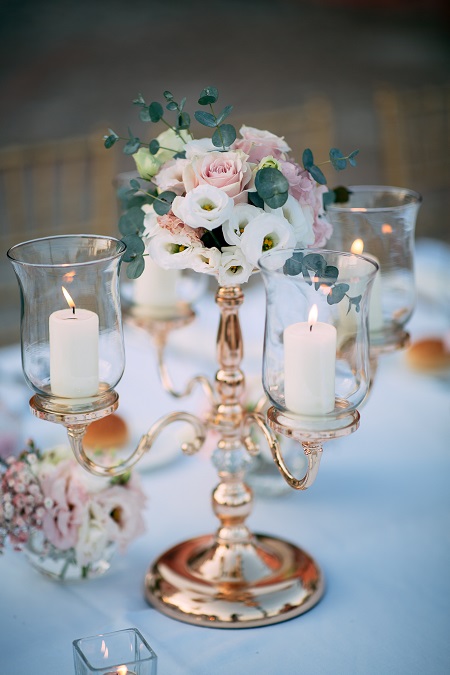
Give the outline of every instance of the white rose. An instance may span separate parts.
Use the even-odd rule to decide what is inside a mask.
[[[159,163],[163,164],[172,159],[175,153],[184,151],[186,142],[191,138],[186,130],[182,130],[177,133],[171,128],[159,134],[156,139],[161,147],[161,149],[157,152],[155,156]]]
[[[182,195],[185,191],[185,188],[183,180],[183,168],[189,163],[188,160],[183,159],[169,160],[160,170],[157,175],[153,178],[153,182],[158,186],[160,192],[168,190],[174,192],[178,195]]]
[[[203,227],[209,231],[219,226],[231,217],[233,210],[234,202],[225,192],[218,188],[208,185],[200,185],[188,193],[185,197],[177,196],[172,203],[172,212],[187,225],[193,228]]]
[[[213,144],[211,138],[204,138],[188,141],[185,146],[186,158],[189,160],[196,156],[199,156],[218,149]]]
[[[263,209],[254,206],[250,204],[237,204],[234,208],[230,219],[223,224],[222,228],[224,237],[227,243],[231,245],[240,245],[240,239],[245,228],[253,219],[264,212]]]
[[[221,286],[237,285],[247,282],[254,268],[254,267],[246,258],[242,250],[236,246],[223,247],[222,252],[221,263],[218,272],[218,279]]]
[[[286,219],[278,215],[267,213],[263,213],[248,223],[241,237],[241,248],[248,261],[254,265],[256,265],[259,258],[264,252],[281,248],[291,248],[295,246],[296,239],[292,227]]]
[[[132,155],[135,161],[137,169],[142,179],[150,181],[159,171],[161,164],[150,152],[148,148],[142,147]]]
[[[315,236],[313,229],[314,215],[313,209],[307,205],[302,205],[290,194],[285,204],[281,207],[277,209],[273,209],[265,204],[264,209],[266,212],[281,216],[289,222],[293,229],[296,239],[295,246],[304,247],[314,244]]]

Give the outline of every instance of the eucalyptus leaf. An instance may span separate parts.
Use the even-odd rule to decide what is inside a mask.
[[[179,111],[182,112],[184,108],[186,101],[186,97],[183,97],[179,105]]]
[[[201,124],[208,127],[213,128],[217,126],[216,120],[215,116],[208,112],[202,111],[196,111],[194,114],[195,119]]]
[[[163,94],[165,99],[169,101],[169,100],[173,99],[173,95],[170,91],[166,90]]]
[[[152,155],[154,155],[159,151],[160,147],[160,145],[157,139],[153,139],[150,143],[149,146],[149,150]]]
[[[142,94],[140,93],[139,92],[137,99],[134,99],[132,103],[134,104],[132,105],[145,105],[145,101]]]
[[[326,210],[328,206],[332,205],[335,202],[336,198],[334,190],[330,189],[329,188],[328,192],[323,193],[322,197],[323,207]]]
[[[118,139],[119,138],[114,135],[110,135],[108,136],[104,136],[104,144],[105,148],[109,149],[110,148],[117,142]]]
[[[355,158],[358,154],[359,153],[359,149],[358,149],[354,151],[348,156],[348,161],[352,167],[356,167],[357,165],[356,159]]]
[[[130,186],[134,191],[142,189],[141,188],[141,186],[138,180],[135,179],[131,179],[130,182]]]
[[[351,193],[345,186],[337,186],[339,187],[335,187],[333,191],[335,196],[335,202],[338,203],[345,203],[349,201],[349,197]]]
[[[267,205],[271,208],[276,209],[281,208],[287,201],[289,194],[288,192],[276,194],[271,197],[269,197],[264,200]]]
[[[171,100],[168,104],[167,102],[166,108],[171,111],[179,109],[178,108],[178,106],[176,102],[172,101]]]
[[[174,192],[169,191],[165,191],[159,195],[157,200],[156,198],[153,205],[155,213],[160,216],[165,215],[170,211],[172,203],[176,195]]]
[[[130,262],[137,256],[143,254],[145,250],[145,246],[142,240],[138,235],[131,234],[123,237],[122,240],[127,247],[123,255],[124,262]]]
[[[229,115],[232,111],[233,110],[233,106],[231,105],[227,105],[222,111],[217,118],[217,124],[220,125]]]
[[[331,292],[327,296],[327,303],[331,305],[339,303],[344,298],[346,294],[349,289],[349,285],[345,283],[340,283],[335,285],[335,286],[331,288]]]
[[[173,157],[175,159],[185,159],[186,157],[186,153],[185,151],[182,151],[175,153]]]
[[[264,208],[264,202],[263,200],[256,191],[250,191],[252,192],[248,192],[248,199],[251,204],[259,208]]]
[[[259,170],[256,174],[255,179],[255,186],[260,197],[272,208],[278,208],[278,206],[271,206],[267,200],[271,200],[279,195],[283,195],[282,205],[286,202],[289,188],[289,183],[283,174],[277,169],[271,167],[267,167]]]
[[[163,116],[164,112],[163,108],[161,104],[157,102],[152,102],[149,106],[148,108],[151,121],[155,123],[159,121]]]
[[[314,165],[313,165],[307,169],[311,175],[316,181],[318,183],[322,185],[326,185],[326,178],[321,170],[318,166]]]
[[[312,151],[308,148],[303,151],[302,160],[303,165],[306,170],[310,170],[309,169],[314,163],[314,159]]]
[[[300,252],[295,252],[291,258],[287,260],[284,266],[284,271],[287,275],[292,276],[298,276],[302,271],[302,266],[303,254]]]
[[[123,149],[124,154],[131,155],[135,153],[139,150],[141,144],[140,139],[135,137],[136,138],[130,138],[128,142],[126,144]]]
[[[190,116],[187,112],[183,112],[179,114],[177,122],[177,126],[178,130],[189,129],[190,123],[191,121]]]
[[[144,259],[142,255],[137,255],[127,266],[126,270],[126,274],[129,279],[135,279],[139,277],[143,272],[145,267],[145,263]]]
[[[200,95],[198,102],[201,105],[209,105],[215,103],[218,99],[219,96],[217,88],[211,86],[203,89]]]
[[[337,148],[331,148],[329,152],[330,161],[335,170],[339,171],[345,169],[347,165],[347,161],[344,156],[342,152]]]
[[[220,126],[220,132],[222,136],[225,147],[230,147],[236,139],[237,135],[236,130],[234,126],[229,124],[224,124]]]

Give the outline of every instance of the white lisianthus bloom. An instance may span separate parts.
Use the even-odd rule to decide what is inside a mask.
[[[221,259],[221,253],[217,247],[208,248],[199,246],[194,248],[191,258],[191,264],[193,269],[198,272],[215,274],[218,270]]]
[[[221,263],[218,270],[218,281],[221,286],[225,286],[241,284],[247,282],[254,268],[254,267],[246,258],[242,250],[238,246],[222,247],[222,252]]]
[[[208,138],[197,139],[188,141],[185,146],[186,158],[189,160],[196,156],[200,156],[217,149],[212,142],[212,139],[208,137]]]
[[[222,224],[223,235],[227,243],[231,245],[240,245],[240,239],[247,225],[256,217],[264,212],[264,210],[249,204],[236,204],[229,220]]]
[[[172,233],[167,230],[161,228],[158,233],[151,238],[148,243],[147,248],[151,258],[161,267],[165,269],[182,269],[192,267],[192,256],[193,252],[196,247],[201,247],[201,242],[196,245],[192,241],[185,233]]]
[[[290,194],[285,204],[281,207],[277,209],[273,209],[265,204],[264,209],[265,211],[285,218],[291,225],[295,235],[295,245],[301,247],[313,245],[315,238],[314,229],[313,231],[314,214],[313,209],[308,205],[302,205]]]
[[[203,227],[209,231],[221,225],[230,218],[233,210],[234,202],[225,192],[218,188],[203,183],[187,193],[185,197],[177,196],[172,203],[172,213],[187,225],[193,228]]]
[[[283,217],[277,214],[267,213],[263,213],[248,223],[242,235],[240,242],[242,251],[247,259],[251,264],[256,265],[259,258],[264,252],[281,248],[290,248],[294,247],[296,239],[292,228],[288,221]]]
[[[149,238],[153,236],[159,232],[160,228],[157,219],[157,214],[155,213],[153,205],[145,204],[141,207],[145,214],[143,222],[145,229],[143,233],[143,238]]]
[[[274,168],[280,171],[281,173],[281,162],[279,161],[271,155],[267,155],[269,156],[264,157],[259,163],[256,168],[255,171],[256,172],[264,168]]]
[[[105,515],[100,507],[93,501],[85,510],[78,532],[78,538],[75,547],[76,558],[78,565],[85,566],[97,561],[101,558],[110,539],[105,523]]]
[[[184,150],[186,143],[190,138],[190,136],[186,130],[181,130],[177,133],[171,128],[159,134],[156,139],[162,147],[158,151],[155,156],[157,160],[161,165],[172,159],[175,154]]]

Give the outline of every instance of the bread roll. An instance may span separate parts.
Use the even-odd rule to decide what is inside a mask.
[[[123,447],[128,442],[129,436],[128,428],[126,423],[118,414],[112,414],[91,423],[88,427],[84,437],[84,446],[92,450],[111,449],[115,449]]]
[[[406,353],[407,360],[409,365],[416,370],[424,372],[431,372],[436,373],[450,368],[450,350],[444,339],[433,337],[418,340],[413,343]]]

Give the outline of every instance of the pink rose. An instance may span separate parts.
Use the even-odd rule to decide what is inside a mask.
[[[187,236],[191,243],[199,243],[203,234],[206,230],[203,228],[192,228],[187,225],[172,212],[170,212],[163,216],[158,216],[157,220],[159,227],[175,235],[182,233]]]
[[[73,463],[70,459],[59,463],[54,470],[41,476],[40,482],[46,508],[43,518],[43,532],[50,543],[62,550],[66,550],[75,546],[78,536],[78,531],[88,499],[87,491],[76,479],[73,474]]]
[[[225,192],[229,197],[234,199],[235,203],[246,200],[246,196],[242,194],[252,179],[252,168],[247,161],[247,155],[239,151],[235,152],[230,151],[226,152],[213,151],[201,156],[196,156],[184,167],[183,178],[187,193],[202,184],[218,188]]]
[[[243,125],[239,131],[243,139],[237,139],[232,146],[232,150],[240,150],[246,153],[250,162],[255,163],[259,163],[265,156],[272,156],[277,159],[284,158],[290,149],[283,137],[278,137],[270,132]]]
[[[301,167],[298,163],[291,161],[285,161],[281,160],[281,170],[283,174],[289,182],[289,191],[299,202],[304,203],[311,204],[311,193],[315,187],[316,184],[310,173]]]

